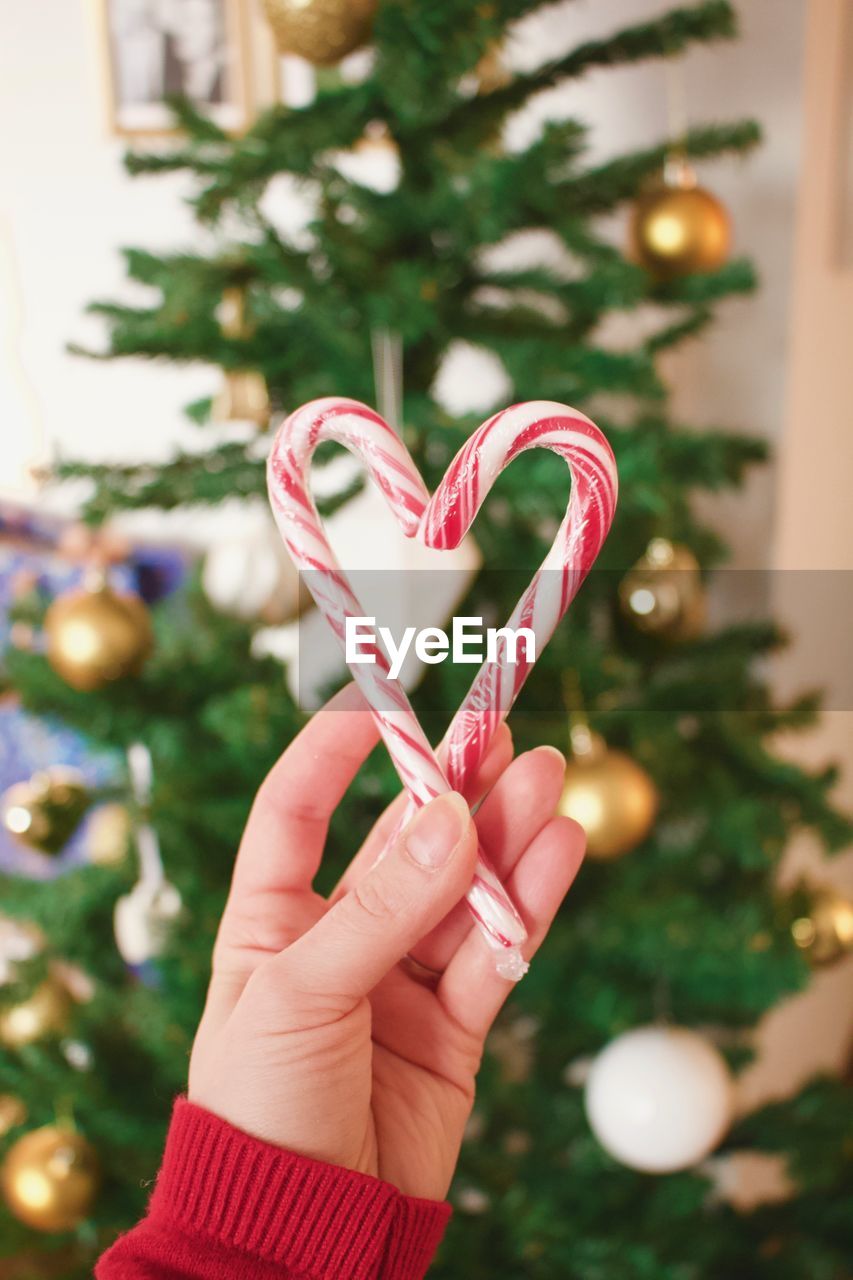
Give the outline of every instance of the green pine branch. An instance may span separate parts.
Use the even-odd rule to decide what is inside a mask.
[[[566,180],[563,190],[571,205],[572,212],[578,217],[607,213],[624,201],[634,198],[647,180],[660,173],[671,144],[665,143],[629,156],[620,157]],[[754,121],[743,121],[728,125],[711,125],[692,128],[681,142],[686,153],[693,159],[705,159],[731,152],[742,154],[756,146],[761,140],[760,128]]]
[[[657,19],[624,29],[610,37],[585,43],[563,56],[545,63],[533,72],[515,75],[507,85],[470,103],[460,103],[442,124],[442,132],[451,133],[460,144],[467,146],[481,142],[504,116],[522,106],[534,94],[552,88],[569,79],[575,79],[594,68],[627,65],[652,58],[667,57],[682,53],[693,43],[707,43],[717,39],[732,39],[736,34],[735,12],[727,0],[707,0],[702,4],[674,9]],[[418,102],[418,111],[414,112],[403,93],[398,90],[394,100],[401,114],[405,111],[418,121],[412,128],[420,128],[427,108],[425,124],[432,128],[436,123],[425,103]]]

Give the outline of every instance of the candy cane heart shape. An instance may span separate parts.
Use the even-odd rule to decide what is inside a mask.
[[[557,402],[529,402],[498,413],[481,426],[457,455],[431,500],[400,436],[374,411],[357,401],[334,397],[315,400],[292,413],[280,426],[267,463],[270,501],[283,541],[324,616],[344,648],[346,618],[364,613],[332,551],[307,486],[312,453],[321,442],[332,439],[356,453],[383,494],[405,534],[433,548],[453,548],[462,541],[497,476],[520,453],[535,446],[551,449],[567,461],[573,480],[568,509],[549,552],[512,614],[507,628],[527,627],[534,633],[537,654],[550,637],[595,560],[613,519],[617,489],[615,461],[604,436],[587,417]],[[495,731],[511,707],[534,660],[524,651],[510,664],[506,637],[500,639],[495,662],[485,662],[454,718],[436,757],[400,683],[390,678],[390,664],[381,649],[361,646],[375,663],[355,665],[352,674],[364,694],[402,782],[415,807],[439,794],[462,786],[483,759]],[[527,934],[520,916],[481,852],[466,902],[488,941],[497,951],[497,969],[506,978],[519,979],[527,969],[520,950]]]

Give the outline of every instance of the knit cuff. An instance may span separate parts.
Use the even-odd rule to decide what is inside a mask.
[[[376,1178],[294,1154],[253,1138],[181,1097],[176,1101],[160,1174],[148,1209],[151,1222],[168,1222],[188,1234],[202,1236],[267,1262],[281,1265],[285,1275],[295,1273],[309,1280],[421,1280],[440,1242],[451,1212],[448,1204],[401,1195],[396,1188]]]

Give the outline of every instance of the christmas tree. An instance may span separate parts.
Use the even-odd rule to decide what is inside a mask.
[[[499,64],[508,27],[540,6],[530,0],[419,5],[379,0],[369,39],[375,54],[360,79],[325,74],[310,106],[269,110],[243,136],[228,136],[185,101],[176,105],[182,142],[127,158],[139,178],[180,170],[193,177],[198,243],[170,254],[126,250],[127,274],[150,300],[93,303],[109,334],[103,355],[218,365],[242,416],[266,417],[321,394],[376,401],[370,342],[389,334],[402,350],[404,437],[431,488],[481,418],[449,415],[435,395],[436,377],[451,343],[468,342],[498,357],[510,387],[505,401],[553,398],[588,412],[604,429],[619,459],[621,506],[600,562],[536,667],[512,720],[517,749],[572,739],[565,805],[588,822],[592,855],[549,940],[493,1035],[452,1199],[458,1207],[434,1274],[468,1279],[502,1274],[583,1280],[841,1277],[853,1243],[843,1172],[853,1133],[841,1085],[825,1080],[736,1122],[724,1106],[710,1144],[719,1154],[754,1149],[784,1156],[792,1189],[786,1201],[739,1214],[715,1193],[702,1148],[654,1176],[589,1126],[578,1066],[630,1031],[661,1020],[717,1043],[733,1070],[748,1058],[751,1032],[764,1012],[809,980],[808,955],[791,938],[834,952],[808,898],[777,898],[772,874],[794,829],[808,828],[829,852],[851,835],[829,801],[833,773],[810,774],[773,755],[771,736],[813,722],[815,698],[780,705],[755,668],[781,641],[771,622],[709,631],[701,621],[705,574],[726,559],[723,540],[693,515],[692,496],[737,485],[765,451],[748,437],[671,421],[659,357],[710,324],[717,303],[756,284],[748,262],[724,260],[724,212],[689,184],[690,163],[746,152],[760,137],[753,121],[718,122],[591,166],[579,120],[551,121],[521,150],[502,144],[503,123],[535,95],[596,68],[678,56],[696,44],[735,37],[735,13],[725,0],[686,5],[520,73]],[[133,968],[115,947],[114,908],[139,886],[139,858],[77,868],[46,882],[5,876],[2,910],[39,937],[0,989],[0,1110],[7,1204],[0,1221],[4,1275],[89,1276],[96,1254],[141,1214],[159,1159],[172,1097],[184,1088],[187,1058],[207,982],[210,951],[242,825],[260,779],[304,720],[274,660],[252,649],[253,626],[219,612],[195,581],[151,610],[155,641],[149,657],[145,618],[131,623],[124,678],[85,688],[38,652],[8,648],[4,680],[28,710],[82,730],[96,750],[145,745],[153,762],[152,794],[133,819],[156,828],[166,877],[142,914],[152,958]],[[263,451],[255,438],[203,446],[212,404],[189,405],[202,446],[156,466],[59,465],[56,478],[89,481],[85,518],[94,526],[127,509],[167,510],[265,494]],[[459,612],[505,619],[566,507],[566,475],[555,459],[538,452],[507,472],[474,528],[486,566]],[[30,1132],[51,1124],[76,1142],[81,1195],[36,1235],[23,1216],[13,1171]],[[374,753],[335,820],[323,883],[328,886],[399,783],[383,750]],[[432,667],[413,698],[432,741],[438,741],[469,684],[469,669]],[[367,138],[388,149],[400,171],[389,191],[348,178],[338,158]],[[269,210],[268,190],[282,180],[311,205],[309,222],[288,234]],[[601,338],[601,321],[652,306],[657,321],[617,347]],[[527,231],[547,232],[551,253],[519,267],[493,250]],[[637,251],[630,256],[600,228],[603,214],[633,213]],[[701,244],[660,237],[660,200],[679,235],[688,220]]]

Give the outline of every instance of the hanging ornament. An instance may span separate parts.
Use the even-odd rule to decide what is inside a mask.
[[[202,586],[206,596],[215,609],[227,615],[275,626],[293,619],[310,598],[291,559],[288,555],[267,510],[247,505],[241,516],[239,531],[225,537],[211,548],[205,557],[202,574]]]
[[[215,422],[247,422],[259,427],[268,427],[271,414],[271,408],[266,381],[259,371],[250,369],[226,370],[222,388],[214,400],[211,415]],[[222,335],[227,339],[244,340],[251,336],[253,329],[246,317],[246,290],[242,287],[234,286],[225,290],[217,314]]]
[[[638,631],[676,642],[694,638],[702,632],[706,615],[706,599],[698,561],[688,548],[662,537],[657,537],[651,540],[644,554],[627,573],[620,584],[618,593],[621,612]]]
[[[585,1086],[585,1107],[589,1124],[598,1140],[612,1157],[630,1168],[649,1173],[668,1173],[694,1166],[716,1148],[730,1125],[733,1112],[733,1082],[724,1058],[705,1038],[688,1029],[649,1025],[617,1036],[594,1060]]]
[[[512,79],[511,74],[504,60],[500,41],[491,41],[485,50],[473,71],[477,82],[477,92],[481,95],[488,95],[508,85]]]
[[[134,594],[114,592],[101,575],[92,573],[84,586],[57,597],[47,611],[44,625],[47,638],[47,658],[54,670],[74,689],[87,692],[100,689],[117,680],[139,674],[153,647],[153,635],[148,611],[140,598]]]
[[[75,1003],[82,1004],[89,1003],[94,997],[96,990],[96,984],[89,974],[77,965],[63,959],[57,959],[52,962],[51,969],[51,974],[65,989]]]
[[[853,952],[853,902],[833,889],[821,889],[813,897],[808,915],[796,919],[791,926],[792,937],[797,946],[804,951],[810,963],[816,967],[831,965]]]
[[[295,54],[319,66],[333,65],[361,46],[370,38],[377,0],[264,0],[264,9],[271,25],[279,52],[285,54]]]
[[[7,789],[0,799],[0,820],[4,829],[19,843],[47,854],[56,854],[64,847],[77,828],[91,802],[91,795],[79,770],[57,766],[33,775],[29,780],[17,783]]]
[[[19,1127],[27,1120],[27,1109],[22,1099],[12,1094],[0,1094],[0,1138],[4,1137],[14,1128]]]
[[[386,122],[380,119],[376,119],[367,123],[361,137],[353,145],[352,151],[362,154],[376,154],[387,153],[399,162],[399,148]]]
[[[0,1043],[7,1048],[18,1049],[48,1037],[62,1034],[67,1028],[70,1019],[71,999],[67,990],[57,978],[51,975],[42,982],[29,997],[18,1003],[0,1008]]]
[[[379,119],[368,122],[361,137],[353,145],[351,149],[336,152],[335,167],[350,182],[382,194],[389,194],[399,186],[402,167],[400,150],[386,123]],[[344,203],[338,206],[337,216],[340,222],[350,223],[358,218],[358,214],[350,203]]]
[[[619,858],[637,846],[650,832],[658,810],[659,796],[653,780],[640,765],[624,752],[608,748],[600,736],[591,732],[585,720],[576,715],[570,731],[571,757],[567,763],[564,785],[558,807],[560,813],[577,821],[586,833],[588,855],[595,859],[607,860]]]
[[[638,198],[631,215],[629,255],[659,279],[672,279],[698,272],[709,272],[719,269],[729,257],[731,241],[730,219],[725,207],[715,196],[699,185],[692,167],[681,157],[673,157],[666,164],[661,182]]]
[[[114,910],[114,932],[119,953],[128,965],[141,966],[160,955],[166,946],[171,931],[182,914],[182,901],[178,889],[166,880],[157,835],[150,822],[144,818],[138,823],[134,834],[139,861],[139,879],[129,893],[118,898]],[[144,744],[136,743],[127,750],[131,786],[138,809],[144,815],[150,810],[153,769],[150,754]]]
[[[45,943],[45,938],[41,930],[35,924],[0,915],[0,986],[16,981],[19,975],[19,965],[33,958],[43,950]]]
[[[685,153],[688,130],[687,91],[681,58],[672,57],[663,60],[666,74],[668,131],[672,141],[660,181],[639,198],[634,208],[630,224],[630,254],[658,279],[672,279],[692,273],[714,271],[724,264],[730,252],[731,230],[729,215],[720,200],[700,186]]]
[[[88,860],[95,865],[110,866],[120,863],[126,855],[131,834],[131,819],[127,808],[119,803],[112,802],[99,806],[91,811],[88,819],[86,835],[86,849]]]
[[[19,1221],[36,1230],[46,1232],[70,1231],[86,1219],[93,1208],[100,1180],[98,1159],[94,1147],[77,1132],[66,1126],[50,1125],[32,1131],[19,1138],[8,1151],[0,1168],[0,1187],[9,1210]]]
[[[75,1071],[87,1072],[92,1070],[94,1063],[94,1054],[90,1045],[83,1041],[71,1038],[66,1038],[60,1044],[60,1049],[64,1058]]]
[[[473,1186],[461,1186],[454,1192],[454,1203],[461,1213],[477,1216],[487,1213],[493,1204],[489,1195],[481,1189]]]
[[[128,965],[139,966],[162,954],[172,929],[182,912],[182,901],[178,890],[167,881],[157,884],[137,883],[131,891],[117,900],[114,912],[114,930],[118,951]]]
[[[270,419],[271,409],[267,387],[264,377],[260,372],[251,370],[226,371],[223,387],[214,399],[211,416],[215,422],[248,422],[261,427],[266,427]]]

